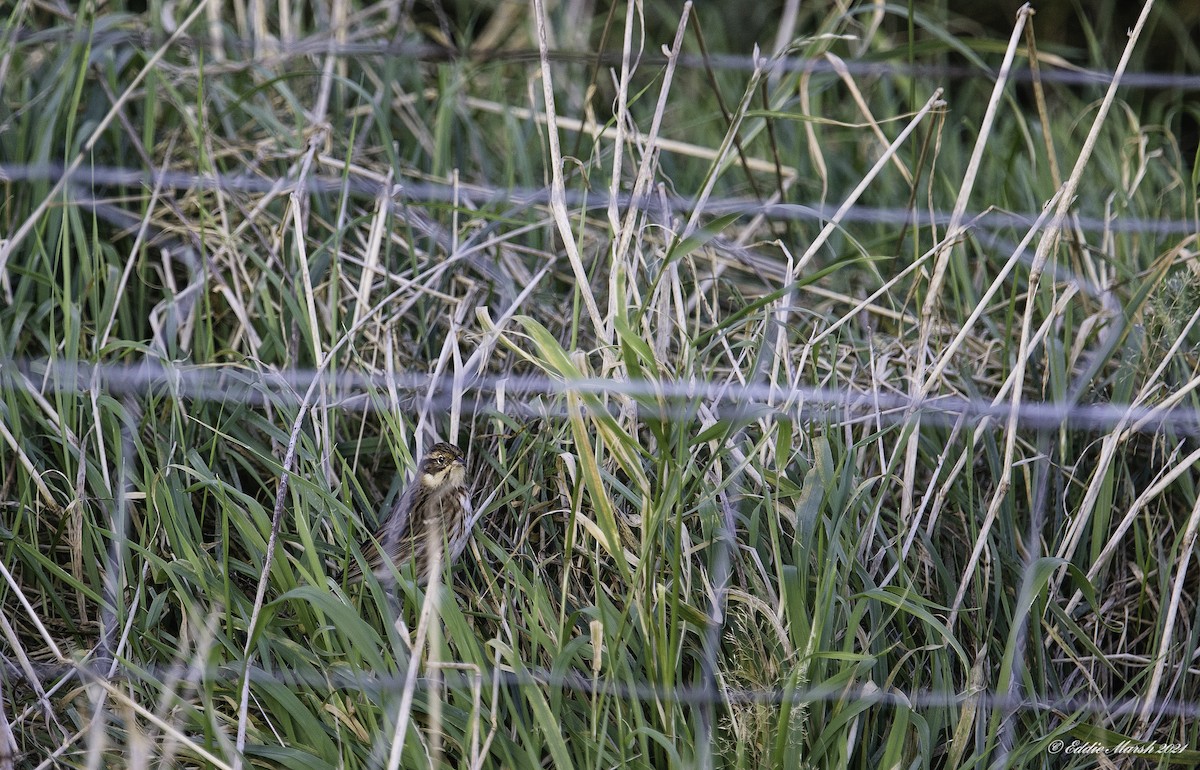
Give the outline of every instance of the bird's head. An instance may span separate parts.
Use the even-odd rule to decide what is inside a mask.
[[[438,443],[433,446],[421,461],[418,473],[418,478],[422,486],[431,491],[440,491],[464,485],[465,480],[465,463],[463,451],[456,446],[448,443]]]

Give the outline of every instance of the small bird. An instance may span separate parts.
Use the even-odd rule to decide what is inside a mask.
[[[362,548],[365,561],[375,576],[386,585],[393,583],[393,565],[398,570],[411,560],[418,585],[424,585],[429,581],[432,549],[440,549],[443,563],[453,563],[465,548],[469,538],[473,510],[466,480],[464,453],[457,446],[447,443],[439,443],[434,445],[419,463],[415,479],[395,503],[376,533],[374,539]],[[346,580],[357,581],[363,577],[359,563],[350,564],[345,576]]]

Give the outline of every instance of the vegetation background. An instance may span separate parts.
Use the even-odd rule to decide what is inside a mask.
[[[1200,758],[1198,402],[1197,21],[1194,3],[1058,3],[1018,19],[936,2],[714,3],[226,1],[64,3],[12,0],[0,17],[0,767],[1073,767],[1195,764]],[[465,447],[481,516],[472,547],[440,583],[396,596],[340,580],[421,452],[437,438]]]

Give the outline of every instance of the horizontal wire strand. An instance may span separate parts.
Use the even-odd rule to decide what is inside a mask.
[[[392,391],[419,397],[435,411],[447,411],[457,403],[470,411],[557,418],[569,416],[566,406],[545,403],[540,397],[576,394],[628,396],[637,400],[642,418],[680,418],[696,416],[698,403],[736,407],[740,414],[799,416],[844,413],[862,419],[904,422],[907,412],[919,412],[949,426],[962,417],[971,422],[1011,416],[1011,403],[994,404],[992,399],[942,395],[916,400],[904,393],[875,391],[850,392],[820,387],[783,387],[767,384],[714,383],[698,380],[619,380],[589,377],[567,380],[546,375],[484,375],[456,385],[454,375],[401,372],[392,375],[292,369],[262,372],[233,366],[185,366],[147,362],[132,364],[51,362],[46,360],[0,360],[0,377],[7,372],[13,387],[40,392],[90,393],[97,386],[112,395],[169,394],[194,401],[233,402],[249,405],[297,406],[302,403],[301,393],[315,382],[325,391],[328,406],[352,412],[397,408],[382,395]],[[1167,409],[1137,404],[1040,402],[1022,400],[1015,413],[1022,429],[1064,428],[1091,432],[1126,427],[1132,432],[1150,433],[1168,430],[1178,436],[1200,436],[1200,409],[1178,406]],[[483,394],[505,394],[502,410]],[[594,400],[584,409],[608,406]]]
[[[490,204],[503,205],[506,210],[531,208],[549,204],[548,188],[501,188],[466,182],[455,184],[420,182],[394,184],[389,191],[383,183],[358,178],[310,175],[303,184],[308,194],[352,193],[374,200],[382,194],[390,194],[400,201],[439,204],[479,209]],[[77,203],[94,204],[98,199],[81,195],[83,182],[102,187],[158,186],[175,191],[215,190],[248,193],[278,192],[281,180],[260,176],[192,173],[162,170],[97,166],[79,169],[69,176]],[[775,220],[828,222],[837,207],[825,204],[766,204],[751,198],[713,196],[706,200],[703,210],[714,217],[733,214],[762,215]],[[1185,219],[1151,219],[1123,214],[1109,218],[1075,214],[1071,225],[1087,232],[1144,233],[1159,235],[1193,234],[1200,228],[1196,221]],[[859,205],[851,208],[842,218],[846,222],[924,227],[947,224],[952,217],[949,211]],[[635,206],[656,217],[675,212],[690,212],[695,202],[681,195],[656,192],[636,200],[629,193],[617,196],[616,204],[621,207]],[[1042,212],[987,210],[966,214],[970,227],[992,230],[1032,227]],[[41,163],[37,164],[0,164],[0,182],[57,182],[66,173],[62,164]],[[611,204],[606,190],[589,191],[567,190],[566,205],[604,211]]]

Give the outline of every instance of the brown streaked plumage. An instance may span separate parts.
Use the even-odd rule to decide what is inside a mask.
[[[393,579],[393,564],[398,571],[409,561],[414,561],[413,572],[420,586],[429,581],[430,547],[442,549],[441,559],[445,563],[453,563],[467,545],[472,517],[472,507],[467,484],[464,454],[458,447],[448,443],[439,443],[434,445],[419,463],[415,478],[394,505],[378,529],[373,540],[363,547],[363,554],[369,568],[380,581],[390,585]],[[346,578],[351,581],[362,579],[360,564],[353,563],[347,571]]]

